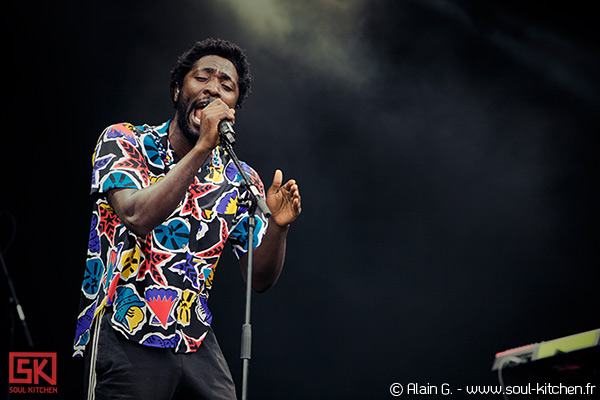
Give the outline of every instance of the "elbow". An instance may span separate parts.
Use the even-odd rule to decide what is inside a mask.
[[[283,268],[283,258],[275,261],[271,259],[267,260],[258,256],[252,268],[252,277],[251,288],[256,293],[264,293],[275,285],[278,280]],[[248,267],[246,254],[240,260],[240,265],[242,269],[242,274],[247,283],[248,278],[247,269]]]
[[[141,191],[134,189],[111,189],[107,195],[107,199],[119,219],[128,230],[139,237],[144,237],[148,235],[154,227],[151,223],[148,217],[149,213],[145,213],[142,208],[138,205],[138,193]]]
[[[264,282],[259,283],[253,282],[252,286],[252,290],[256,293],[260,294],[265,292],[274,286],[275,282],[266,283]]]
[[[144,220],[135,214],[128,214],[123,216],[121,220],[127,229],[134,234],[139,237],[145,237],[151,232],[153,228],[148,226],[144,222]]]
[[[254,273],[252,281],[252,290],[257,293],[263,293],[273,287],[277,281],[279,277],[279,273],[274,274],[272,273],[260,274],[262,273]]]
[[[129,228],[128,226],[128,229],[138,237],[144,238],[147,237],[151,230],[139,228]]]
[[[131,227],[126,225],[129,230],[137,236],[143,238],[147,237],[150,233],[153,229],[149,228],[139,225],[132,225]]]

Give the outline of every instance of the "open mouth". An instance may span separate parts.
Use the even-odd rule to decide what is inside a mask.
[[[206,98],[208,99],[203,99],[198,101],[193,104],[193,108],[192,119],[195,124],[200,125],[202,110],[203,109],[207,106],[213,101],[216,100],[213,98]]]
[[[209,104],[215,100],[215,98],[208,98],[198,101],[198,102],[195,106],[196,109],[202,109],[209,105]]]

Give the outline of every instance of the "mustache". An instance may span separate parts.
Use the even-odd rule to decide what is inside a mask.
[[[205,98],[207,99],[202,99],[195,101],[192,105],[193,109],[202,109],[209,105],[209,104],[215,100],[215,98]]]

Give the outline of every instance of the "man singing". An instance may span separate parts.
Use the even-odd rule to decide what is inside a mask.
[[[245,276],[248,246],[248,209],[244,202],[250,197],[229,154],[221,148],[218,126],[223,119],[235,123],[235,114],[249,93],[251,77],[245,54],[237,45],[224,40],[208,39],[197,43],[180,57],[171,74],[171,95],[175,110],[174,118],[158,126],[122,124],[110,125],[102,134],[94,151],[91,194],[95,199],[75,342],[75,356],[86,356],[88,399],[236,399],[235,387],[228,367],[210,326],[213,317],[206,304],[217,264],[226,241],[230,243]],[[301,199],[298,186],[293,179],[283,183],[283,172],[276,170],[270,187],[266,193],[266,202],[273,216],[268,221],[260,212],[254,217],[256,221],[252,287],[258,293],[268,289],[277,281],[283,266],[288,228],[301,212]],[[241,164],[263,196],[264,187],[257,173],[246,164]]]

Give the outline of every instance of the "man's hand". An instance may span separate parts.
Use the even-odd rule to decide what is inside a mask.
[[[291,179],[282,186],[283,174],[281,170],[276,170],[271,187],[268,189],[266,201],[272,215],[269,221],[268,227],[262,242],[257,248],[255,254],[252,284],[253,289],[258,292],[264,292],[275,284],[282,270],[286,251],[286,239],[289,226],[301,212],[301,197],[295,180]],[[247,263],[247,254],[240,259],[242,271],[246,279]]]
[[[280,227],[287,228],[297,217],[301,212],[301,198],[298,185],[294,179],[288,180],[282,187],[283,175],[282,171],[278,169],[275,172],[272,184],[267,193],[266,203],[272,213],[271,220]]]
[[[219,143],[219,135],[218,126],[221,121],[226,119],[232,121],[230,122],[235,123],[235,109],[231,108],[220,99],[216,99],[202,109],[197,109],[195,112],[195,120],[200,124],[200,132],[196,146],[203,149],[213,150]]]

